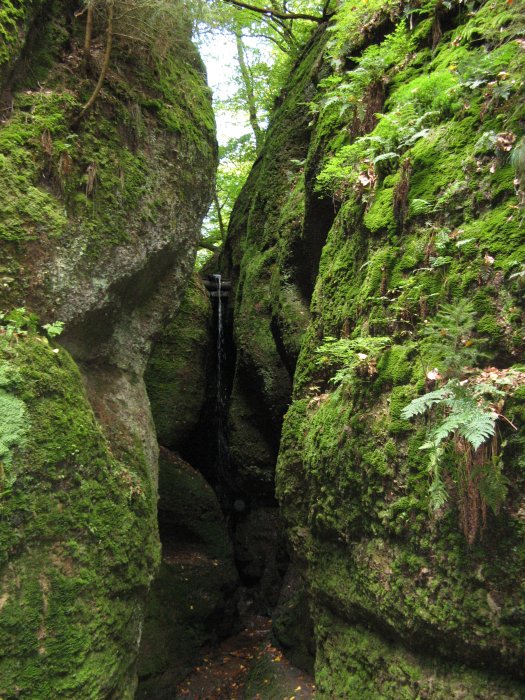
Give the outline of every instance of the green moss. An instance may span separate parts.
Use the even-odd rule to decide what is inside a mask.
[[[417,361],[415,356],[416,350],[415,344],[408,343],[404,345],[395,345],[387,349],[381,358],[378,364],[377,369],[379,376],[378,381],[382,384],[390,384],[394,385],[410,383],[415,370],[417,371],[415,364]]]
[[[213,142],[215,133],[215,121],[211,101],[211,94],[204,84],[204,69],[196,52],[192,51],[192,62],[183,56],[169,56],[157,65],[159,86],[163,99],[159,104],[158,114],[163,123],[167,128],[180,134],[186,142],[191,143],[205,155],[210,153],[210,142]]]
[[[143,599],[158,557],[155,518],[155,495],[141,447],[130,446],[122,461],[111,453],[85,397],[81,378],[70,356],[60,347],[55,351],[43,338],[31,337],[10,345],[2,343],[3,359],[20,376],[16,388],[17,401],[23,402],[28,427],[23,442],[13,454],[10,490],[3,497],[3,516],[0,531],[0,550],[4,584],[0,641],[6,651],[0,663],[0,692],[8,697],[16,686],[21,693],[32,694],[37,686],[40,697],[95,698],[111,689],[125,698],[131,682],[128,672],[138,637]]]
[[[395,187],[382,187],[374,198],[371,206],[363,217],[363,221],[366,227],[373,233],[381,231],[381,232],[394,233],[396,226],[393,209],[393,200]]]
[[[428,658],[421,662],[411,651],[392,641],[388,641],[373,633],[360,623],[349,626],[342,624],[332,615],[326,611],[318,611],[317,634],[320,644],[316,666],[317,693],[320,698],[349,697],[359,697],[368,700],[387,700],[392,697],[409,700],[425,697],[447,700],[452,696],[497,700],[522,698],[524,688],[519,684],[484,673],[467,670],[458,665],[448,664]]]
[[[13,450],[22,446],[27,428],[26,413],[24,403],[13,394],[16,388],[18,377],[12,366],[7,362],[1,361],[0,366],[0,450],[1,488],[3,492],[10,487],[15,478],[10,472],[13,456]]]
[[[5,0],[0,11],[0,37],[2,41],[0,44],[0,65],[7,63],[15,56],[20,48],[20,43],[19,25],[26,17],[28,10],[24,2]]]
[[[154,346],[145,373],[145,380],[159,442],[163,445],[171,447],[180,443],[197,424],[204,399],[206,376],[206,370],[210,340],[211,307],[208,295],[198,278],[194,278],[187,289],[175,318],[164,330],[162,336]]]

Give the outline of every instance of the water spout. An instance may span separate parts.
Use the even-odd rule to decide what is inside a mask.
[[[222,279],[220,274],[213,275],[216,282],[217,302],[217,336],[216,359],[216,404],[217,446],[216,462],[217,474],[220,480],[227,479],[228,455],[228,449],[226,431],[226,417],[227,413],[226,398],[226,390],[224,379],[225,342],[224,323],[222,288]]]

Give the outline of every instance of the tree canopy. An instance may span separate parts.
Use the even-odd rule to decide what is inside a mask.
[[[223,110],[230,114],[239,125],[239,132],[221,144],[216,195],[203,231],[203,243],[207,250],[219,247],[227,229],[231,209],[257,154],[261,150],[266,126],[272,105],[282,86],[291,64],[296,60],[303,46],[318,23],[328,19],[335,3],[330,0],[319,1],[311,0],[253,0],[247,3],[240,0],[207,0],[193,9],[198,42],[202,45],[223,38],[235,45],[235,63],[233,77],[234,88],[226,99],[215,101],[218,115]],[[200,256],[205,259],[209,253]]]

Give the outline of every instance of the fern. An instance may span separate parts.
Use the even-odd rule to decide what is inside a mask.
[[[424,414],[434,405],[440,403],[448,396],[450,391],[448,387],[444,387],[428,393],[411,401],[407,406],[402,409],[401,413],[401,417],[405,419],[409,419],[415,416]]]
[[[442,476],[444,454],[452,449],[456,454],[456,467],[451,474],[458,488],[460,521],[468,543],[474,541],[480,522],[484,523],[487,505],[496,513],[507,494],[506,480],[502,473],[502,466],[495,453],[497,449],[496,426],[499,416],[491,402],[498,403],[506,395],[502,388],[513,383],[511,376],[503,373],[493,379],[494,383],[479,380],[487,378],[492,381],[491,372],[484,372],[477,380],[460,379],[466,369],[482,356],[482,341],[474,336],[476,323],[473,309],[469,302],[462,300],[457,303],[443,305],[433,320],[429,321],[421,331],[424,350],[439,361],[443,376],[450,376],[445,385],[413,400],[401,410],[401,418],[408,419],[424,415],[431,417],[427,440],[420,449],[428,451],[429,495],[430,506],[434,511],[442,508],[449,497]]]
[[[494,457],[484,469],[482,469],[478,483],[479,492],[484,501],[492,510],[496,515],[499,511],[501,506],[507,495],[508,487],[507,489],[508,479],[502,474],[503,465],[502,460]]]
[[[413,400],[401,412],[401,416],[407,419],[426,414],[432,416],[427,441],[419,448],[429,452],[428,470],[431,480],[429,488],[430,508],[438,511],[447,501],[447,491],[441,475],[446,445],[452,446],[465,474],[456,478],[461,504],[460,513],[481,511],[484,520],[484,509],[488,504],[496,513],[506,495],[506,480],[501,472],[501,465],[495,467],[494,442],[496,431],[496,424],[499,417],[485,397],[489,395],[498,397],[504,392],[487,384],[473,385],[452,378],[445,386]],[[477,516],[473,519],[461,518],[467,540],[473,542],[479,520]],[[472,521],[476,523],[475,528],[471,526]]]
[[[401,417],[407,419],[427,413],[435,406],[441,406],[445,412],[444,416],[431,432],[429,438],[430,444],[438,445],[455,433],[467,441],[475,452],[485,442],[495,434],[495,426],[498,416],[488,404],[476,399],[477,393],[472,389],[464,387],[458,380],[452,379],[444,387],[428,393],[411,401],[401,412]]]
[[[356,369],[363,363],[370,368],[372,368],[378,356],[391,342],[391,338],[382,336],[374,337],[364,336],[352,339],[346,338],[338,339],[328,335],[316,352],[318,358],[316,362],[317,366],[335,370],[335,374],[330,378],[330,382],[336,385],[343,383],[350,378]]]
[[[430,203],[427,200],[418,198],[415,198],[410,201],[409,210],[409,214],[412,216],[416,216],[428,213],[430,211],[431,207]]]
[[[472,447],[476,451],[495,434],[495,426],[499,416],[491,410],[480,410],[479,408],[461,417],[461,421],[458,432]]]
[[[433,320],[426,322],[420,333],[423,340],[422,349],[432,357],[432,363],[436,363],[441,370],[441,373],[449,377],[456,377],[460,375],[465,367],[474,367],[485,354],[482,349],[483,341],[474,335],[476,323],[475,312],[470,302],[464,299],[459,299],[455,304],[443,304]]]

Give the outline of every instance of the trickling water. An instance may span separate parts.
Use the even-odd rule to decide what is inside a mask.
[[[222,292],[222,279],[220,274],[215,274],[217,299],[217,337],[216,360],[216,414],[217,436],[217,448],[216,461],[217,473],[220,479],[227,478],[228,455],[228,451],[226,431],[226,389],[224,383],[225,336],[224,331],[224,322]]]

